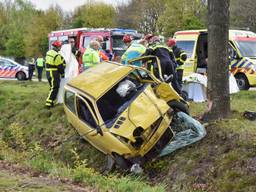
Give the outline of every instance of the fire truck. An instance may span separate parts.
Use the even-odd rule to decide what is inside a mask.
[[[51,43],[54,41],[59,40],[63,42],[67,42],[69,38],[74,38],[75,40],[75,46],[83,53],[88,46],[90,42],[91,41],[96,39],[98,35],[103,36],[104,40],[104,42],[102,48],[102,49],[112,54],[113,55],[112,60],[117,61],[119,61],[121,56],[125,51],[126,47],[122,40],[124,35],[127,34],[131,35],[135,40],[141,38],[142,34],[138,33],[137,31],[132,29],[106,28],[78,28],[74,29],[62,30],[57,31],[53,31],[48,35],[49,43],[49,48],[51,48]]]

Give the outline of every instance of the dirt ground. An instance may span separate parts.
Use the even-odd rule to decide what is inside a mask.
[[[59,192],[57,191],[66,192],[90,192],[97,191],[93,189],[88,187],[83,187],[77,184],[71,182],[70,180],[66,179],[52,178],[47,175],[44,175],[33,171],[27,168],[22,167],[16,164],[12,164],[2,161],[0,161],[0,191],[3,192],[30,192],[34,191],[47,192]]]

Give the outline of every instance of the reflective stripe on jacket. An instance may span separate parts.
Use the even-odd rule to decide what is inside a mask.
[[[49,50],[46,54],[45,60],[46,66],[46,71],[58,71],[62,76],[64,73],[65,65],[65,61],[63,57],[56,51],[52,49],[53,50]]]
[[[184,64],[187,58],[187,56],[185,52],[176,46],[173,46],[173,51],[176,61],[178,65],[176,69],[178,70],[183,69],[184,69]]]

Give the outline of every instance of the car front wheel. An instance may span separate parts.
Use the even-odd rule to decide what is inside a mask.
[[[19,72],[16,74],[16,78],[19,80],[25,80],[26,78],[26,76],[24,72]]]
[[[243,74],[239,74],[235,75],[235,76],[237,83],[238,86],[240,90],[248,90],[250,87],[247,77]]]

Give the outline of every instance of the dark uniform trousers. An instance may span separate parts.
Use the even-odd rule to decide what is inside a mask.
[[[46,75],[50,86],[50,89],[49,94],[46,101],[46,105],[49,106],[53,106],[54,104],[53,102],[56,98],[58,93],[60,82],[60,75],[58,71],[57,70],[55,71],[49,70],[51,71],[46,71]]]

